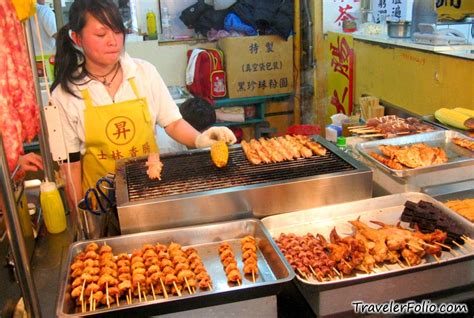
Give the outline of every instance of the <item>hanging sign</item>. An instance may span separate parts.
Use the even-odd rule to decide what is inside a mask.
[[[343,113],[351,116],[353,104],[353,92],[354,70],[354,57],[353,40],[352,36],[344,34],[329,32],[328,34],[329,48],[328,52],[330,64],[330,68],[328,71],[328,85],[329,107],[327,112],[329,116],[336,113]]]
[[[436,8],[438,15],[438,20],[460,20],[466,17],[470,16],[474,16],[474,1],[470,0],[436,0]]]
[[[411,10],[411,8],[413,1],[403,0],[372,0],[372,5],[374,17],[376,23],[384,22],[387,20],[397,21],[402,20],[409,20],[407,17],[408,6]]]
[[[344,21],[349,20],[356,20],[360,9],[360,0],[332,0],[328,1],[323,1],[323,33],[332,32],[342,32],[342,25]]]

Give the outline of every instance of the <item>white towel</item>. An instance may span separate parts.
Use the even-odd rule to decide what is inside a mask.
[[[200,53],[205,51],[201,49],[193,49],[193,50],[189,59],[186,70],[186,85],[190,85],[193,84],[194,79],[195,67],[197,59],[197,58],[199,54]]]

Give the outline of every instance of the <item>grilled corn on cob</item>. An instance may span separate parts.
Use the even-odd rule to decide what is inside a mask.
[[[444,108],[436,110],[435,115],[436,119],[442,123],[452,126],[456,128],[465,130],[474,128],[474,118],[469,116],[450,109]]]
[[[454,111],[456,111],[463,114],[468,116],[470,117],[474,117],[474,110],[463,108],[457,107],[459,108],[454,108]]]
[[[221,168],[226,166],[228,162],[229,153],[227,144],[223,141],[216,141],[211,147],[211,158],[213,162],[217,167]]]

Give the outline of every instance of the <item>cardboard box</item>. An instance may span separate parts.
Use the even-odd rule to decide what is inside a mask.
[[[236,98],[272,95],[293,92],[293,38],[291,37],[286,41],[279,37],[273,36],[262,36],[226,38],[218,40],[218,47],[224,52],[224,61],[227,80],[227,89],[229,98]]]

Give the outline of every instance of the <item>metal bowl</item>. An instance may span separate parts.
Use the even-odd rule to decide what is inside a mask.
[[[408,21],[387,21],[387,32],[389,37],[394,38],[406,38],[410,37],[410,33],[411,23]]]

